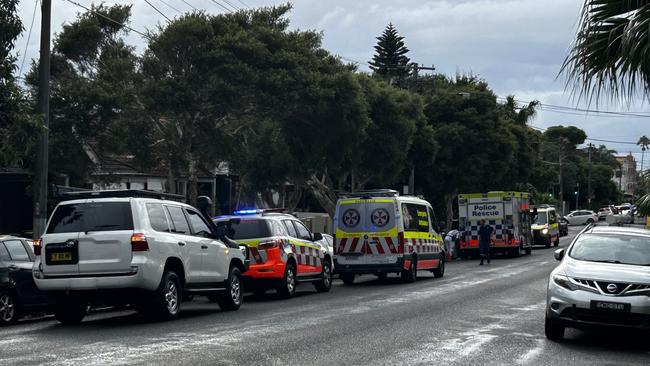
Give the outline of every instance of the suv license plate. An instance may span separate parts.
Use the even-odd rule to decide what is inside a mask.
[[[591,301],[591,309],[596,310],[606,311],[619,312],[631,312],[631,304],[627,303],[620,303],[600,301]]]
[[[61,262],[72,261],[72,252],[54,252],[56,253],[51,253],[50,258],[51,262]]]

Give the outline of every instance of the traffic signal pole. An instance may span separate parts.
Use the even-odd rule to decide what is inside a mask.
[[[42,119],[42,124],[39,139],[37,146],[37,157],[33,183],[33,238],[40,238],[45,229],[47,217],[48,185],[48,168],[49,125],[50,63],[50,32],[51,10],[51,0],[42,0],[42,18],[40,48],[39,71],[39,82],[37,111]]]

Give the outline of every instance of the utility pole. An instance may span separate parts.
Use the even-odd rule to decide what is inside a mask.
[[[411,77],[415,80],[419,77],[419,71],[422,70],[434,71],[436,67],[430,66],[432,67],[427,67],[414,62],[414,63],[409,64],[412,73]],[[415,173],[414,162],[409,175],[408,188],[409,194],[415,195]],[[407,88],[409,91],[411,88],[409,84]]]
[[[579,200],[579,198],[580,186],[579,181],[576,186],[575,197],[576,195],[576,202],[575,209],[578,210]]]
[[[587,203],[588,207],[587,208],[591,209],[591,195],[592,197],[591,190],[591,149],[593,145],[589,142],[589,174],[587,178]]]
[[[47,218],[48,186],[48,162],[49,128],[50,60],[50,32],[51,10],[51,0],[42,0],[42,15],[40,47],[38,100],[37,110],[41,117],[43,122],[39,140],[37,146],[37,159],[34,173],[33,188],[33,238],[38,239],[43,234]]]
[[[559,196],[562,214],[563,216],[565,213],[563,196],[564,198],[563,179],[563,171],[562,167],[563,155],[563,149],[561,145],[560,144],[559,156],[558,154],[559,160]]]

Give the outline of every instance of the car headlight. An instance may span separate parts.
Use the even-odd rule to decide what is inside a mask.
[[[557,274],[553,276],[553,282],[559,286],[571,291],[573,291],[577,289],[577,287],[572,283],[568,277],[564,275]]]
[[[545,235],[549,234],[548,233],[548,228],[547,230],[546,228],[542,230],[542,234]]]

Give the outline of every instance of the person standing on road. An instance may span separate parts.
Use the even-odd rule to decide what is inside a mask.
[[[449,259],[454,259],[456,252],[456,243],[459,237],[459,231],[455,229],[453,229],[447,233],[446,234],[444,239],[445,249]]]
[[[479,235],[479,254],[481,258],[481,261],[479,265],[483,265],[486,258],[489,265],[490,261],[490,246],[493,229],[490,225],[487,225],[485,219],[480,220],[480,225],[478,233]]]

